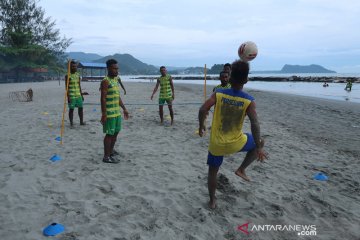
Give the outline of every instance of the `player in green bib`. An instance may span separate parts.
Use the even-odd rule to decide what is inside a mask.
[[[231,88],[231,86],[229,82],[229,72],[223,71],[221,72],[219,77],[220,77],[221,84],[220,84],[213,88],[213,92],[214,92],[218,89],[227,89]]]
[[[103,132],[106,134],[104,140],[104,153],[103,162],[108,163],[116,163],[120,162],[113,157],[119,154],[114,150],[114,146],[117,139],[118,134],[121,129],[121,123],[122,119],[121,117],[120,106],[123,110],[125,120],[129,118],[129,114],[122,101],[120,95],[119,87],[118,82],[118,69],[117,61],[113,59],[109,59],[106,63],[108,72],[108,75],[102,80],[101,85],[101,107],[102,113],[101,122],[103,126]]]
[[[172,78],[167,72],[166,68],[163,66],[161,66],[160,69],[161,76],[157,79],[157,82],[155,87],[151,96],[151,100],[153,100],[153,97],[157,90],[160,84],[159,105],[159,112],[161,123],[163,123],[163,106],[165,102],[169,105],[168,106],[170,112],[171,120],[171,125],[173,124],[174,120],[174,115],[172,106],[172,102],[175,98],[173,82]]]
[[[77,107],[78,109],[78,113],[80,120],[80,125],[85,125],[84,121],[83,120],[83,101],[84,99],[82,95],[81,86],[81,79],[80,75],[77,71],[77,64],[75,61],[71,61],[70,64],[70,72],[68,89],[67,94],[68,103],[69,111],[69,115],[70,125],[73,126],[73,116],[74,108]],[[65,79],[65,90],[66,88],[68,83],[67,82],[68,77],[66,74]]]

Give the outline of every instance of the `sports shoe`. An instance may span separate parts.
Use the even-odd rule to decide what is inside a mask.
[[[110,156],[111,157],[104,157],[103,160],[104,163],[119,163],[119,161]]]
[[[113,150],[113,152],[109,155],[112,157],[120,155],[118,154],[120,153],[115,150]]]

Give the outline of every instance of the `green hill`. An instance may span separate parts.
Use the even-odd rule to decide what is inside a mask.
[[[69,52],[65,54],[70,58],[80,62],[91,62],[99,59],[103,57],[97,54],[92,53],[76,52]]]
[[[335,71],[329,70],[319,65],[313,64],[304,66],[298,65],[291,65],[288,64],[284,65],[280,72],[283,73],[336,73]]]
[[[146,75],[159,74],[159,69],[152,65],[150,65],[146,64],[135,58],[132,55],[128,54],[117,54],[113,55],[110,55],[99,59],[93,62],[101,63],[105,63],[107,60],[112,58],[118,61],[118,63],[120,70],[120,74],[125,75]]]

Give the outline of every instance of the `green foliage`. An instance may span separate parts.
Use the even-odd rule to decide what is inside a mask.
[[[71,44],[71,40],[64,37],[60,37],[60,33],[58,29],[54,29],[56,23],[48,17],[45,17],[45,12],[41,7],[37,6],[37,0],[0,0],[0,63],[0,71],[6,71],[17,70],[25,68],[36,68],[43,67],[58,70],[63,62],[65,49]]]

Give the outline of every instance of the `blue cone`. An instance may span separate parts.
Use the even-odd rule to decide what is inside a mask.
[[[328,175],[327,177],[324,173],[320,172],[316,174],[315,174],[313,178],[316,180],[323,181],[327,181],[328,179]]]
[[[95,107],[93,110],[93,112],[96,112],[97,111]]]
[[[59,136],[60,137],[56,137],[55,140],[57,141],[61,141],[61,137]]]
[[[54,155],[49,159],[53,162],[55,162],[61,160],[61,157],[55,154],[56,155]]]
[[[53,236],[57,235],[61,233],[65,230],[65,227],[62,225],[57,223],[53,223],[51,224],[45,228],[44,227],[43,234],[46,236]]]

